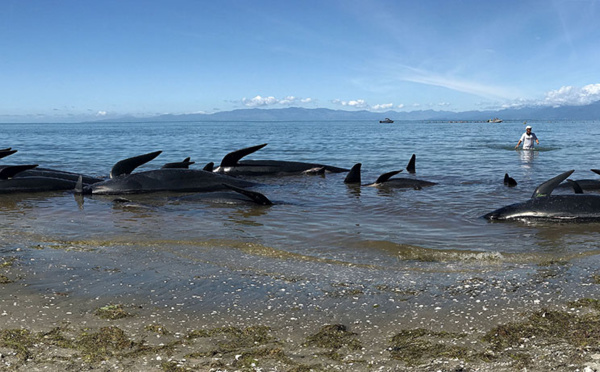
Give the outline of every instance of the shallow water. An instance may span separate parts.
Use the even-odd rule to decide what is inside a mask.
[[[483,123],[396,122],[392,125],[358,121],[354,122],[214,122],[156,123],[13,124],[0,124],[0,146],[17,148],[19,152],[0,161],[4,164],[30,164],[105,177],[117,160],[161,149],[162,155],[140,169],[150,169],[191,156],[198,169],[211,160],[217,164],[228,151],[268,142],[268,146],[247,158],[308,161],[350,168],[354,163],[363,163],[363,183],[373,182],[381,173],[404,168],[413,152],[417,157],[415,176],[402,173],[396,177],[415,177],[439,183],[420,190],[390,190],[367,187],[349,187],[342,182],[346,174],[257,178],[263,185],[256,188],[276,203],[272,207],[214,204],[170,194],[127,196],[133,204],[113,203],[113,197],[85,197],[82,203],[70,193],[17,194],[0,196],[0,249],[5,253],[23,249],[31,260],[70,260],[69,251],[95,251],[82,266],[101,266],[103,252],[121,264],[118,277],[121,283],[136,283],[168,292],[169,286],[163,279],[166,271],[173,277],[193,278],[202,269],[213,274],[224,268],[297,277],[335,276],[335,282],[365,280],[379,274],[381,283],[405,280],[399,273],[422,272],[436,273],[494,269],[498,272],[520,265],[599,254],[600,223],[491,223],[480,216],[502,206],[527,199],[538,184],[569,169],[576,169],[573,178],[600,178],[588,170],[600,167],[600,122],[530,122],[542,144],[537,151],[517,151],[513,148],[524,128],[523,122]],[[518,181],[518,186],[510,189],[502,184],[505,171]],[[93,296],[98,290],[89,285],[86,290]]]

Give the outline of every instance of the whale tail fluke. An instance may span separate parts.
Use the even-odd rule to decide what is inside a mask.
[[[344,180],[344,183],[349,184],[360,184],[361,182],[361,163],[356,163],[351,169]]]

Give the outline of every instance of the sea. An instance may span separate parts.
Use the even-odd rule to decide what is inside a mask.
[[[541,142],[533,152],[514,149],[525,128],[524,121],[482,122],[401,121],[385,124],[374,121],[125,122],[0,124],[0,148],[13,147],[15,154],[0,160],[1,164],[30,164],[107,178],[112,166],[121,159],[159,150],[161,155],[135,171],[154,169],[190,157],[198,170],[211,161],[218,165],[225,154],[235,150],[264,143],[269,145],[246,158],[310,162],[349,168],[361,162],[363,187],[344,184],[346,174],[298,175],[252,178],[261,185],[253,188],[274,202],[269,206],[216,203],[175,193],[125,195],[129,202],[116,202],[116,196],[78,198],[71,192],[0,195],[0,255],[17,255],[23,268],[37,274],[25,280],[31,290],[70,293],[74,296],[148,296],[160,304],[185,303],[185,308],[206,311],[236,308],[258,308],[273,300],[284,306],[286,294],[294,293],[294,306],[309,303],[321,294],[326,297],[342,288],[359,288],[362,294],[394,287],[406,295],[427,290],[434,294],[466,278],[516,278],[527,282],[529,273],[548,263],[563,262],[575,276],[595,274],[594,265],[600,254],[600,223],[532,221],[489,222],[481,216],[505,205],[527,200],[540,183],[573,168],[573,179],[600,178],[589,169],[600,168],[600,121],[527,121]],[[389,189],[365,186],[383,173],[403,169],[396,177],[410,177],[436,182],[435,186],[418,189]],[[416,175],[407,174],[405,168],[412,154],[416,154]],[[502,181],[507,173],[518,182],[516,187],[506,187]]]

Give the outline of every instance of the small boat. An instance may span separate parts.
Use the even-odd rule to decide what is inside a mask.
[[[487,122],[490,123],[502,123],[503,121],[503,120],[498,118],[494,118],[492,119],[488,119]]]
[[[394,123],[394,121],[389,118],[385,118],[386,119],[382,120],[378,121],[381,123]]]

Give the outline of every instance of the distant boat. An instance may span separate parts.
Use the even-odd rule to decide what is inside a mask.
[[[503,120],[498,118],[494,118],[492,119],[488,119],[487,122],[490,123],[502,123],[503,121]]]
[[[394,121],[389,118],[385,118],[386,119],[382,120],[378,121],[381,123],[394,123]]]

